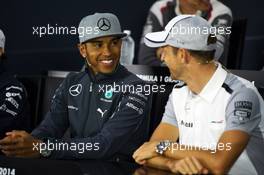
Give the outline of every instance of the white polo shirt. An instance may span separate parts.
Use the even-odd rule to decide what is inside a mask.
[[[175,87],[172,92],[167,103],[163,117],[162,122],[171,124],[179,128],[179,141],[181,145],[187,145],[194,146],[206,149],[214,150],[220,137],[224,131],[231,130],[241,130],[251,135],[251,138],[245,150],[233,166],[229,173],[242,174],[256,174],[264,171],[264,122],[263,118],[264,114],[264,102],[254,85],[250,82],[244,79],[234,75],[222,68],[221,64],[219,64],[217,69],[209,81],[199,94],[195,95],[189,90],[188,86]],[[230,145],[224,145],[223,149],[227,149],[231,148]]]

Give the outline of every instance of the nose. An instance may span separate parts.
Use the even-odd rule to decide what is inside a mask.
[[[107,56],[106,57],[111,55],[111,51],[108,46],[104,46],[102,53],[103,56]]]

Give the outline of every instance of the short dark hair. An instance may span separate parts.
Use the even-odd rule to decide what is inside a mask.
[[[189,53],[200,61],[200,63],[207,63],[213,60],[214,59],[215,51],[217,50],[207,51],[203,51],[189,50],[188,48]],[[214,36],[210,34],[210,35],[208,36],[207,45],[211,44],[215,44],[217,41],[217,40],[216,36]]]

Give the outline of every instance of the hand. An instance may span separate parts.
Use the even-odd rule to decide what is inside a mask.
[[[186,157],[186,158],[179,160],[171,160],[168,164],[168,165],[170,169],[173,173],[190,174],[208,174],[208,170],[202,166],[200,162],[194,157]]]
[[[3,153],[7,156],[14,157],[30,157],[35,158],[40,156],[40,152],[36,149],[32,149],[35,147],[33,146],[42,142],[41,140],[38,140],[32,137],[31,135],[24,131],[13,131],[11,132],[6,133],[6,137],[4,139],[0,140],[0,148]]]
[[[146,142],[139,148],[134,152],[133,157],[137,163],[142,165],[146,163],[146,159],[148,159],[158,156],[158,153],[156,153],[156,145],[160,142],[156,141],[151,141],[153,142]]]

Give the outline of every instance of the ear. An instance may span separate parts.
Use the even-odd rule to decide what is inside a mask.
[[[181,55],[181,57],[182,63],[189,64],[191,60],[191,56],[187,49],[181,49],[181,53],[180,51]]]
[[[80,53],[83,58],[86,58],[87,54],[86,55],[86,50],[85,45],[80,43],[80,44],[77,45],[78,48]]]

